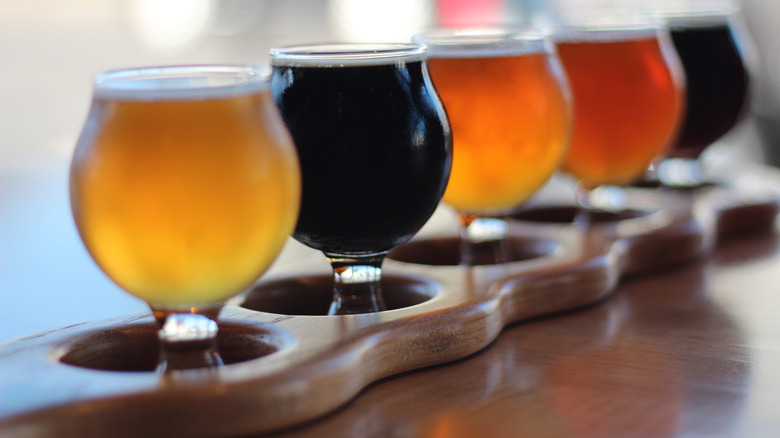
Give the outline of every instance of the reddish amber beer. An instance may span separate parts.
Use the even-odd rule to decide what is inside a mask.
[[[605,185],[626,185],[641,177],[652,161],[663,153],[675,137],[680,120],[684,102],[682,89],[684,82],[675,56],[668,45],[667,38],[654,28],[644,27],[620,28],[565,28],[558,31],[556,40],[560,58],[568,77],[574,100],[574,119],[571,143],[563,167],[586,187]]]
[[[415,41],[428,44],[429,68],[434,84],[442,99],[453,129],[453,164],[451,176],[443,200],[459,212],[470,214],[497,214],[505,212],[525,201],[541,187],[558,168],[566,150],[570,119],[568,92],[553,47],[541,36],[495,32],[436,31],[415,36]]]

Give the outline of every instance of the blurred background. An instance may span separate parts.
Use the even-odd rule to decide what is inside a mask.
[[[89,106],[92,75],[102,70],[145,65],[202,63],[266,63],[271,46],[328,41],[408,41],[412,33],[435,26],[490,24],[536,25],[555,21],[567,13],[653,7],[677,7],[681,1],[557,0],[0,0],[0,343],[33,332],[92,320],[148,311],[143,303],[119,290],[99,270],[82,247],[71,218],[68,197],[68,163]],[[780,2],[774,0],[743,0],[741,4],[743,29],[754,80],[751,116],[719,145],[706,153],[728,154],[739,159],[780,165]]]

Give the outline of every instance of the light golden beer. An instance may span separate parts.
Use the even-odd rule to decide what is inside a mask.
[[[567,147],[570,119],[568,92],[555,57],[543,40],[534,40],[534,44],[524,44],[521,49],[498,49],[482,50],[478,47],[468,47],[452,51],[445,47],[429,46],[429,70],[435,86],[445,106],[453,131],[453,164],[451,176],[443,200],[461,213],[494,214],[504,213],[531,197],[552,175],[559,167]]]
[[[88,119],[79,141],[72,165],[70,187],[73,213],[80,234],[91,255],[108,276],[123,288],[159,309],[179,310],[210,303],[220,303],[251,285],[269,266],[282,248],[297,219],[300,190],[300,175],[294,148],[267,90],[267,82],[224,88],[205,83],[204,89],[167,91],[122,89],[104,90],[97,88]]]
[[[626,185],[641,177],[652,161],[669,147],[678,129],[684,102],[679,67],[661,45],[654,29],[634,29],[630,30],[583,30],[562,35],[557,40],[558,53],[567,74],[574,100],[574,121],[570,148],[564,163],[564,170],[589,187],[604,185]]]

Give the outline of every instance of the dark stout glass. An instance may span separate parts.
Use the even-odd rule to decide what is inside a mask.
[[[727,16],[710,15],[710,16],[675,17],[667,19],[673,42],[684,68],[687,79],[687,105],[681,132],[669,155],[678,157],[695,158],[708,146],[717,140],[734,127],[744,114],[748,95],[749,79],[739,46]]]
[[[429,78],[424,46],[412,44],[341,44],[291,47],[271,50],[272,94],[297,147],[302,173],[302,199],[301,208],[293,238],[323,252],[330,262],[334,273],[334,298],[328,314],[366,313],[385,310],[381,293],[381,265],[389,250],[411,238],[431,216],[441,200],[449,178],[452,158],[452,137],[444,108]]]
[[[423,59],[418,57],[404,62],[372,60],[361,63],[320,63],[315,60],[309,61],[274,59],[272,75],[272,94],[292,135],[298,151],[303,177],[302,203],[294,237],[310,247],[332,254],[355,254],[385,252],[409,239],[424,225],[439,203],[447,184],[451,162],[451,142],[448,125],[441,104],[430,83]]]

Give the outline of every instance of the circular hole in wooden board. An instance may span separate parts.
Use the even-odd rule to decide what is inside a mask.
[[[159,344],[156,324],[150,322],[122,325],[96,330],[76,337],[58,348],[57,360],[68,365],[96,370],[150,372],[155,370],[159,354]],[[254,325],[232,322],[220,322],[217,338],[217,347],[220,355],[226,365],[252,360],[272,354],[284,348],[286,342],[280,334],[268,329]]]
[[[287,315],[327,315],[333,296],[333,279],[331,275],[322,274],[276,279],[261,283],[244,295],[239,303],[241,307],[252,310]],[[418,277],[386,273],[382,277],[381,284],[384,300],[388,310],[393,310],[413,306],[429,300],[437,295],[441,289],[441,285],[432,280]]]
[[[530,222],[565,224],[573,223],[575,219],[580,212],[578,208],[574,206],[547,206],[543,207],[536,207],[520,211],[510,216],[509,219]],[[626,209],[618,212],[593,212],[589,213],[589,221],[593,223],[609,223],[641,218],[652,214],[654,212],[635,209]]]
[[[413,240],[396,248],[390,252],[389,257],[394,260],[407,263],[436,266],[455,266],[460,264],[461,258],[461,243],[459,237],[444,237]],[[555,239],[525,236],[510,236],[505,243],[504,252],[509,262],[523,261],[548,255],[554,252],[560,245]],[[473,266],[491,265],[495,263],[495,242],[473,243],[471,247],[473,253]]]

